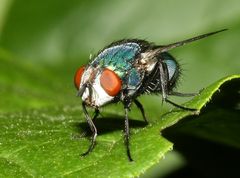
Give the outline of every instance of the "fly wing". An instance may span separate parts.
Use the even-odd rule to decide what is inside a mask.
[[[147,56],[148,60],[153,60],[153,61],[157,59],[154,59],[154,57],[161,53],[166,52],[177,47],[179,47],[195,41],[205,38],[210,36],[227,30],[228,29],[223,29],[221,30],[220,30],[213,32],[208,33],[193,37],[193,38],[188,39],[181,41],[166,45],[156,47],[156,48],[147,52],[146,52],[145,56]]]

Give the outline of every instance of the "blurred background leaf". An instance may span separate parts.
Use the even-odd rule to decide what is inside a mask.
[[[239,1],[235,0],[227,1],[209,1],[205,0],[197,3],[192,1],[186,0],[180,2],[171,0],[169,1],[159,1],[155,0],[145,1],[140,1],[134,0],[130,2],[126,0],[110,2],[105,0],[101,1],[87,1],[73,0],[69,2],[61,0],[43,1],[22,0],[16,1],[1,0],[1,6],[2,10],[0,20],[0,47],[3,54],[13,60],[7,66],[17,65],[13,63],[31,64],[30,68],[36,70],[47,67],[42,64],[52,65],[52,69],[44,71],[47,73],[60,76],[59,78],[50,78],[48,82],[59,84],[55,90],[60,90],[66,88],[65,94],[69,96],[73,94],[72,83],[71,79],[76,69],[81,65],[89,60],[89,54],[94,54],[99,50],[109,43],[115,40],[125,38],[142,38],[160,44],[166,44],[194,36],[200,34],[228,27],[228,31],[172,51],[172,52],[181,63],[184,70],[182,78],[183,80],[179,86],[180,91],[192,92],[197,91],[214,81],[227,75],[239,72],[239,60],[240,52],[233,47],[240,45],[239,36],[240,23],[239,19],[240,15],[240,10]],[[38,77],[43,78],[42,73],[38,73]],[[58,65],[66,66],[61,68]],[[3,63],[2,66],[7,65]]]
[[[227,75],[239,73],[239,63],[240,52],[237,48],[240,44],[239,36],[240,30],[240,2],[236,0],[226,1],[222,0],[202,1],[197,2],[188,0],[176,1],[139,0],[127,1],[98,1],[74,0],[70,1],[56,0],[47,1],[19,0],[0,0],[0,113],[13,115],[17,112],[25,112],[31,109],[43,109],[55,107],[75,106],[79,107],[80,101],[76,97],[72,79],[76,69],[89,60],[89,54],[94,54],[110,42],[124,38],[142,38],[160,44],[166,44],[204,33],[226,28],[230,30],[172,51],[170,52],[182,63],[183,75],[177,90],[187,92],[196,92],[213,82]],[[164,105],[160,112],[158,106],[162,103],[158,96],[144,96],[140,98],[144,104],[148,114],[155,118],[167,111],[168,107]],[[209,140],[218,140],[215,134],[207,134],[206,128],[194,134]],[[191,127],[195,128],[194,123],[183,129],[185,133],[193,134]],[[176,164],[184,162],[174,155],[169,158],[176,157]],[[173,97],[174,101],[182,102],[187,100]],[[133,111],[132,115],[137,116],[138,112]],[[217,116],[213,123],[219,121]],[[171,170],[171,163],[167,169]],[[116,107],[112,105],[109,110]],[[221,123],[225,125],[226,119]],[[230,111],[230,115],[235,114]]]

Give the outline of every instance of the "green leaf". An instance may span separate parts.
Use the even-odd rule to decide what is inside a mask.
[[[173,144],[159,135],[161,130],[172,125],[176,133],[182,132],[234,147],[239,148],[239,139],[238,124],[239,110],[224,106],[214,99],[219,97],[225,91],[229,94],[218,100],[231,105],[230,95],[233,91],[223,87],[220,93],[216,90],[222,86],[230,86],[233,78],[237,76],[228,77],[216,83],[210,88],[203,90],[201,94],[185,105],[193,107],[204,108],[200,115],[188,116],[195,113],[184,112],[179,110],[168,111],[166,105],[161,105],[161,99],[157,96],[144,96],[140,98],[143,104],[151,124],[146,127],[142,121],[141,114],[134,106],[131,112],[131,150],[135,162],[129,164],[125,151],[122,132],[124,125],[123,110],[121,106],[109,106],[102,109],[102,116],[96,122],[99,133],[97,146],[89,156],[81,159],[79,155],[85,151],[89,145],[89,140],[85,138],[78,138],[80,134],[88,128],[81,110],[79,98],[75,97],[75,92],[72,80],[76,68],[87,63],[90,53],[95,53],[114,40],[125,38],[139,38],[146,39],[157,44],[167,44],[203,33],[226,28],[230,30],[217,35],[172,51],[177,60],[180,59],[181,68],[188,71],[183,73],[184,83],[178,87],[178,91],[192,92],[206,86],[220,78],[232,74],[239,73],[239,51],[233,46],[239,46],[239,30],[240,24],[238,18],[240,13],[238,0],[227,1],[221,0],[210,1],[206,0],[197,2],[185,0],[181,1],[132,1],[124,0],[112,3],[106,0],[100,1],[74,0],[70,2],[62,0],[43,0],[39,1],[25,0],[1,0],[0,5],[0,125],[0,177],[58,177],[65,174],[74,177],[84,175],[97,177],[116,176],[128,177],[141,175],[150,167],[159,161],[164,165],[159,168],[162,174],[174,169],[174,161],[161,159],[166,156],[167,151],[172,149]],[[186,122],[174,124],[187,115]],[[213,100],[204,107],[214,92]],[[180,104],[179,97],[172,100]],[[180,165],[180,161],[175,158],[175,164]],[[234,99],[238,96],[234,91]]]
[[[129,177],[138,176],[142,174],[149,168],[161,160],[168,151],[172,150],[173,144],[160,135],[160,131],[176,123],[183,118],[197,113],[175,109],[167,113],[160,117],[150,114],[151,124],[145,127],[143,121],[137,120],[133,115],[130,123],[131,129],[131,152],[135,162],[129,162],[127,157],[125,148],[122,137],[123,121],[122,109],[117,106],[106,107],[103,112],[103,117],[97,120],[96,125],[99,130],[96,147],[90,154],[85,157],[80,157],[80,154],[87,150],[89,144],[89,140],[78,136],[88,127],[84,121],[84,117],[79,105],[66,105],[63,107],[48,107],[48,109],[36,109],[19,112],[1,113],[0,120],[1,129],[0,146],[1,176],[4,177],[10,175],[21,177],[38,177],[42,176],[49,177],[57,177],[61,176],[72,177],[104,177],[107,175],[111,177]],[[200,109],[204,107],[216,93],[222,85],[230,83],[231,81],[239,82],[240,75],[233,75],[220,80],[201,91],[201,93],[185,104],[185,106]],[[117,116],[115,111],[121,113]],[[151,111],[156,113],[159,111]]]

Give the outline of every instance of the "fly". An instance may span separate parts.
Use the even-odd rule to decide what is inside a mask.
[[[74,79],[75,86],[78,91],[78,96],[82,97],[82,107],[87,122],[92,132],[91,143],[87,151],[81,155],[86,155],[93,150],[96,141],[97,133],[97,128],[95,127],[94,120],[99,116],[99,108],[110,103],[122,102],[124,106],[125,118],[125,141],[128,157],[131,162],[133,160],[130,153],[129,140],[129,132],[130,134],[128,113],[133,102],[141,112],[144,120],[147,124],[147,121],[143,106],[138,100],[139,96],[144,94],[161,93],[163,101],[183,110],[196,111],[196,109],[182,106],[168,99],[168,95],[180,96],[193,96],[193,94],[181,93],[174,90],[179,79],[180,73],[180,66],[176,60],[168,51],[175,48],[226,30],[226,29],[221,30],[201,35],[185,40],[166,45],[155,45],[144,40],[134,39],[126,39],[113,42],[98,53],[95,58],[86,65],[79,68],[76,73]],[[87,106],[95,109],[95,113],[93,119],[90,117],[86,108]]]

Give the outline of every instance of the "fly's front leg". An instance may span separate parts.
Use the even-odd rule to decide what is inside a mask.
[[[95,109],[94,114],[92,121],[94,123],[97,118],[98,117],[100,113],[99,109]],[[80,138],[85,137],[87,135],[87,131],[85,131],[81,133]]]
[[[95,145],[96,141],[97,134],[97,130],[94,124],[87,111],[85,102],[83,102],[82,105],[83,111],[87,122],[92,132],[91,143],[88,149],[85,153],[81,154],[81,156],[85,156],[86,155],[92,151]]]
[[[99,115],[100,113],[99,109],[97,107],[94,112],[94,115],[92,121],[95,122],[95,121]]]

